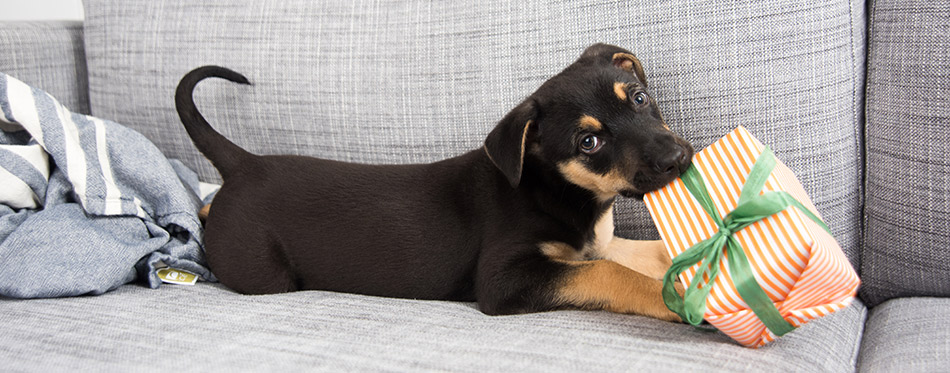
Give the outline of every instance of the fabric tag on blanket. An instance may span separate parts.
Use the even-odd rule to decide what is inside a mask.
[[[198,276],[190,272],[182,270],[169,268],[162,268],[157,271],[157,274],[161,281],[167,283],[185,285],[193,285],[197,282]]]

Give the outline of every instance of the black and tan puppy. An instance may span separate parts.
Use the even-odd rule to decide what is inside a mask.
[[[662,303],[659,279],[670,263],[659,241],[627,241],[613,236],[613,204],[617,195],[640,196],[673,180],[688,166],[694,150],[668,128],[647,88],[642,66],[631,52],[618,47],[597,43],[507,114],[488,135],[483,147],[438,163],[414,165],[363,165],[299,156],[257,156],[244,151],[211,128],[195,107],[191,93],[201,78],[216,77],[247,84],[244,76],[220,67],[203,67],[186,74],[176,92],[176,106],[184,126],[198,148],[217,167],[225,182],[212,204],[206,227],[206,254],[211,269],[223,284],[241,293],[260,294],[315,289],[404,298],[475,301],[486,314],[508,314],[569,308],[600,309],[678,320]]]

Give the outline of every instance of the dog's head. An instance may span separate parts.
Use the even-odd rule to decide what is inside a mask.
[[[495,165],[515,188],[520,184],[526,163],[554,170],[570,183],[589,191],[599,199],[606,201],[619,194],[641,198],[646,193],[668,184],[689,166],[694,150],[687,141],[670,131],[648,90],[642,64],[630,51],[611,45],[595,44],[585,50],[579,59],[547,82],[503,118],[487,137],[484,148]],[[532,162],[525,162],[527,156]]]

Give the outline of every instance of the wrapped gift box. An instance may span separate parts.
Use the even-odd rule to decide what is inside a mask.
[[[670,308],[692,324],[698,324],[702,318],[746,347],[759,347],[811,320],[847,307],[853,299],[860,281],[851,265],[792,172],[772,156],[770,152],[744,128],[740,127],[695,155],[690,170],[666,187],[646,195],[644,199],[674,264],[667,276],[664,298]],[[673,291],[672,283],[677,277],[687,288],[685,300]],[[775,203],[788,203],[788,207],[776,209]]]

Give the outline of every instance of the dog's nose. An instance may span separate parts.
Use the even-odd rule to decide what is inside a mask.
[[[669,174],[674,173],[678,174],[684,170],[689,165],[690,161],[689,157],[684,149],[680,147],[674,150],[657,159],[654,165],[654,170],[659,173],[664,174]]]

